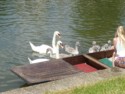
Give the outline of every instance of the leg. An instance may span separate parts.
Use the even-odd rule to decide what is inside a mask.
[[[115,57],[116,55],[114,51],[112,57],[112,61],[113,65],[112,63],[113,67],[115,67],[114,60],[115,62]]]

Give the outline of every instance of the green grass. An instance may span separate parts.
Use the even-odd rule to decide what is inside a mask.
[[[94,84],[94,83],[90,85],[78,87],[70,90],[64,91],[54,92],[56,93],[52,92],[54,93],[50,92],[52,93],[46,93],[49,94],[125,94],[125,77],[123,76],[119,77],[117,77],[110,79],[98,82]]]

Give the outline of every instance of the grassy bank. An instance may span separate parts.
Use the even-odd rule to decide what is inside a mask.
[[[71,90],[66,91],[62,91],[54,93],[50,92],[52,93],[46,93],[49,94],[125,94],[125,76],[119,76],[121,77],[117,77],[103,81],[97,82],[97,83],[85,86],[78,87]]]

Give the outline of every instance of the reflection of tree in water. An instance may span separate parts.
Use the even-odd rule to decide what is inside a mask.
[[[78,5],[77,7],[73,7],[74,12],[75,11],[71,16],[73,19],[74,26],[72,26],[72,30],[73,28],[76,32],[77,31],[84,36],[84,35],[87,36],[91,36],[91,37],[95,36],[95,37],[107,35],[114,32],[117,26],[118,25],[122,23],[120,18],[124,7],[124,0],[117,1],[111,0],[110,1],[108,0],[99,1],[95,0],[87,0],[85,1],[79,0],[76,5]],[[114,36],[110,34],[109,37]]]

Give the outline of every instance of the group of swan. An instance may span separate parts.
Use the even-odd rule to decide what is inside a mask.
[[[61,35],[59,31],[55,31],[53,35],[52,44],[52,46],[48,46],[50,45],[43,44],[39,46],[35,46],[32,42],[29,41],[29,43],[31,47],[32,51],[37,52],[41,54],[46,54],[48,49],[51,49],[52,53],[56,53],[54,54],[58,53],[59,47],[60,46],[61,46],[60,42],[59,40],[56,45],[56,39],[57,37],[59,39]],[[49,61],[49,59],[44,59],[46,58],[33,60],[32,61],[29,57],[28,59],[30,63],[30,64],[35,63],[44,62],[45,61]]]
[[[61,41],[58,41],[56,47],[56,54],[52,53],[54,52],[52,48],[46,48],[45,51],[46,49],[46,54],[49,54],[51,58],[54,58],[59,59],[59,47],[60,45],[63,49],[63,45]],[[44,58],[32,60],[29,58],[28,59],[30,63],[31,64],[38,63],[42,62],[49,61],[49,59]]]
[[[102,46],[97,45],[95,40],[94,42],[93,40],[92,45],[92,47],[90,47],[88,52],[90,53],[102,51],[108,50],[112,49],[112,44],[111,40],[108,40],[108,42]]]
[[[61,36],[60,32],[59,31],[55,31],[53,35],[52,44],[52,46],[50,46],[45,44],[39,45],[41,46],[36,46],[31,42],[29,40],[29,43],[31,47],[31,49],[35,52],[39,53],[40,54],[44,54],[48,55],[48,53],[50,57],[53,58],[57,59],[71,56],[72,55],[76,55],[79,54],[78,47],[77,46],[81,45],[79,44],[81,43],[77,42],[76,43],[76,48],[73,48],[68,45],[65,45],[65,51],[71,54],[71,55],[69,55],[65,54],[59,53],[59,49],[60,47],[63,48],[64,46],[62,42],[62,41],[59,40]],[[45,61],[49,61],[49,59],[44,59],[46,58],[41,59],[31,60],[29,57],[28,59],[31,65],[33,63],[37,63]],[[58,37],[58,41],[57,39]]]
[[[101,47],[100,51],[103,51],[112,49],[112,44],[111,40],[107,40],[109,41]]]
[[[61,41],[58,41],[57,44],[57,50],[56,54],[53,54],[53,53],[52,49],[47,49],[47,55],[48,53],[50,57],[53,58],[59,59],[60,58],[68,57],[70,55],[59,53],[59,46],[61,46],[63,48],[64,45],[63,44]]]

